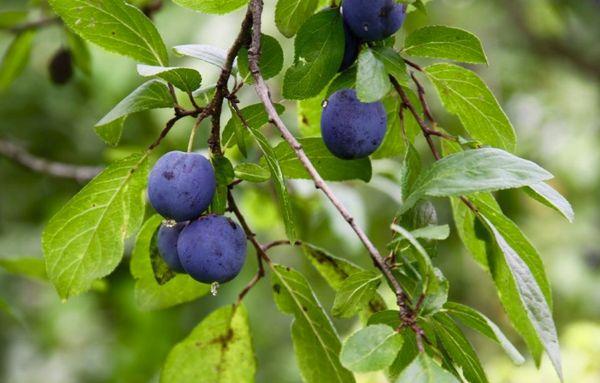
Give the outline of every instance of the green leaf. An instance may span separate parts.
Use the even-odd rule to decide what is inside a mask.
[[[380,284],[382,275],[380,273],[372,271],[361,271],[351,274],[348,278],[344,279],[339,288],[336,295],[332,310],[332,315],[339,317],[349,318],[353,316],[367,305],[375,295],[377,288]]]
[[[325,97],[324,95],[323,99],[330,97],[334,93],[340,90],[347,89],[352,89],[356,88],[357,66],[353,66],[338,74],[330,83],[326,90]]]
[[[247,312],[244,305],[221,307],[206,317],[184,340],[179,343],[170,351],[160,376],[160,383],[227,383],[231,382],[250,383],[255,382],[256,364],[249,325]]]
[[[476,353],[472,346],[458,327],[445,313],[437,313],[431,322],[437,337],[454,362],[462,369],[462,372],[468,382],[473,383],[484,383],[488,382],[487,378]]]
[[[162,82],[158,80],[150,80],[136,89],[121,101],[106,115],[97,123],[94,128],[97,134],[108,144],[113,146],[118,144],[122,134],[124,122],[128,115],[130,114],[157,108],[165,108],[173,106],[173,100],[166,85]]]
[[[407,87],[409,83],[409,79],[404,59],[400,55],[400,54],[390,47],[376,47],[371,50],[377,60],[384,64],[384,66],[388,74],[393,76],[401,84]]]
[[[391,85],[386,69],[383,63],[377,59],[371,49],[363,49],[360,53],[358,59],[358,67],[356,81],[356,89],[357,95],[360,101],[366,103],[372,103],[380,100],[389,92]]]
[[[166,281],[158,282],[152,263],[152,259],[161,259],[156,244],[156,233],[163,219],[159,215],[154,215],[146,221],[138,234],[131,257],[130,270],[135,282],[135,300],[138,307],[144,311],[163,309],[194,300],[207,294],[210,290],[210,286],[196,282],[190,276],[183,274],[176,274]]]
[[[0,64],[0,92],[4,91],[11,85],[15,78],[19,76],[27,64],[32,48],[35,35],[35,31],[31,30],[18,34],[12,41],[4,55]]]
[[[514,151],[516,144],[516,135],[513,127],[492,93],[481,79],[473,72],[452,64],[435,64],[425,68],[425,72],[436,88],[443,104],[448,111],[458,116],[463,126],[470,136],[484,144],[510,151]]]
[[[172,84],[182,91],[190,93],[200,88],[202,78],[200,74],[197,70],[189,68],[173,67],[150,66],[148,65],[139,64],[137,67],[138,74],[145,77],[158,77]]]
[[[235,111],[232,111],[232,117],[227,123],[222,133],[222,140],[226,147],[232,147],[237,144],[239,145],[241,141],[245,142],[245,136],[249,134],[244,127],[238,116],[236,116]],[[262,104],[258,103],[243,108],[239,111],[247,124],[255,129],[259,129],[269,122],[269,118]],[[284,106],[280,104],[275,104],[275,108],[280,116],[285,110]]]
[[[268,35],[262,34],[261,37],[261,44],[259,65],[263,78],[266,80],[276,76],[282,70],[284,58],[282,47],[276,39]],[[238,57],[238,66],[240,74],[244,82],[250,84],[255,83],[249,67],[249,62],[248,51],[246,47],[242,47],[239,52]]]
[[[191,9],[199,12],[211,14],[225,14],[233,11],[239,8],[248,3],[248,0],[172,0],[177,4],[183,7]]]
[[[500,149],[488,148],[470,150],[450,155],[436,162],[428,169],[419,176],[414,185],[402,208],[405,211],[424,196],[440,197],[466,195],[471,193],[493,191],[528,186],[552,178],[551,174],[533,162],[522,159]]]
[[[283,96],[288,99],[295,100],[307,99],[318,95],[336,74],[342,61],[344,50],[344,34],[341,16],[337,9],[329,9],[320,12],[309,18],[301,27],[295,40],[295,56],[294,63],[286,72],[283,85]]]
[[[393,329],[385,325],[380,324],[366,327],[355,333],[344,342],[340,355],[340,359],[343,366],[354,372],[366,372],[382,370],[390,366],[394,361],[403,344],[403,339],[401,335]]]
[[[135,154],[112,164],[90,182],[53,216],[44,229],[42,241],[48,276],[63,300],[88,290],[94,281],[107,275],[113,271],[122,259],[124,248],[124,241],[141,225],[144,213],[143,191],[147,180],[147,154],[141,155]]]
[[[441,310],[445,303],[447,302],[449,289],[449,283],[441,271],[435,267],[433,270],[432,276],[429,280],[429,283],[427,287],[427,293],[423,301],[421,315],[426,316],[434,314]]]
[[[277,27],[282,34],[288,38],[293,36],[298,32],[301,27],[313,14],[317,8],[318,0],[278,0],[275,11],[275,20]]]
[[[352,275],[365,271],[362,268],[344,259],[334,256],[323,249],[303,241],[302,250],[304,254],[309,260],[313,266],[331,287],[335,292],[339,291],[347,278]],[[385,303],[380,295],[376,293],[365,305],[363,309],[360,311],[360,315],[364,322],[373,315],[378,312],[386,309]]]
[[[65,28],[66,37],[70,52],[71,52],[75,66],[81,70],[85,75],[90,76],[92,71],[91,66],[91,58],[87,43],[78,35],[67,28]]]
[[[310,138],[298,139],[304,151],[321,176],[326,180],[331,181],[342,181],[355,179],[359,179],[368,182],[371,178],[372,172],[370,160],[367,158],[355,160],[342,160],[332,155],[325,145],[322,138]],[[291,147],[287,142],[282,142],[275,147],[275,154],[282,168],[284,175],[289,178],[311,179],[311,178]]]
[[[326,97],[326,91],[324,90],[318,95],[314,97],[298,101],[297,106],[297,111],[298,129],[303,137],[321,137],[321,120],[323,108],[323,104]]]
[[[269,170],[257,164],[251,163],[241,163],[236,166],[234,170],[236,177],[245,181],[258,183],[268,181],[270,178],[270,174]]]
[[[399,234],[409,242],[413,246],[416,251],[417,259],[421,271],[428,279],[433,270],[433,266],[430,258],[426,251],[420,243],[415,239],[411,233],[404,228],[396,224],[391,224],[391,230]]]
[[[2,10],[0,13],[0,28],[8,29],[17,25],[26,20],[28,15],[28,11],[8,10]]]
[[[32,257],[26,257],[4,258],[0,258],[0,268],[2,268],[8,272],[14,274],[31,278],[36,280],[47,281],[48,279],[46,271],[46,266],[44,261],[42,258]]]
[[[165,45],[155,26],[139,9],[121,0],[48,0],[54,11],[58,14],[68,27],[83,38],[109,51],[130,57],[142,63],[165,66],[168,64],[168,57]]]
[[[556,329],[552,316],[552,311],[548,300],[537,281],[534,272],[500,232],[484,213],[482,219],[493,236],[502,256],[493,257],[492,272],[497,285],[504,283],[514,285],[518,293],[517,297],[507,297],[507,304],[513,306],[518,305],[520,310],[524,311],[527,319],[535,331],[536,336],[542,344],[548,355],[561,381],[563,381],[560,351]]]
[[[230,161],[225,156],[217,156],[210,159],[216,172],[215,173],[217,182],[216,191],[212,201],[210,209],[211,213],[220,215],[224,214],[227,208],[227,203],[228,185],[233,181],[235,176],[233,167]]]
[[[444,26],[426,26],[411,33],[406,39],[403,51],[410,56],[437,58],[477,64],[487,64],[487,59],[480,41],[475,35],[467,31],[461,29]]]
[[[293,244],[296,240],[296,228],[294,212],[292,202],[287,189],[282,168],[276,156],[275,152],[264,135],[255,127],[248,123],[247,127],[249,132],[255,139],[264,155],[265,160],[271,174],[271,178],[275,186],[275,190],[281,205],[281,209],[288,239]],[[236,114],[233,118],[239,118]]]
[[[450,229],[448,225],[430,225],[411,231],[413,237],[418,239],[439,240],[444,240],[448,238],[450,234]]]
[[[227,52],[221,48],[209,45],[189,44],[176,46],[173,49],[175,53],[181,56],[186,56],[198,59],[213,65],[219,68],[223,68],[225,65],[227,57]],[[235,69],[233,71],[235,74]]]
[[[541,203],[555,210],[565,217],[568,221],[572,223],[575,215],[571,205],[561,194],[546,183],[542,182],[528,186],[524,190],[529,196]]]
[[[519,365],[525,362],[525,359],[507,338],[497,325],[484,315],[476,310],[461,304],[452,302],[448,302],[444,307],[449,314],[456,318],[465,325],[477,331],[495,342],[503,348],[506,353],[512,360],[515,364]]]
[[[337,333],[304,277],[295,270],[279,265],[271,264],[274,299],[280,311],[295,316],[292,325],[292,336],[297,360],[304,382],[309,383],[336,382],[343,383],[355,381],[353,375],[341,365],[338,357],[341,347],[340,341]]]
[[[394,382],[395,383],[460,383],[454,375],[443,369],[425,353],[420,353],[402,372]]]

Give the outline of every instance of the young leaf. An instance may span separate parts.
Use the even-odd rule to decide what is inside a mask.
[[[425,68],[425,72],[436,88],[443,104],[448,111],[458,116],[463,126],[470,136],[484,144],[510,151],[514,151],[516,144],[516,135],[513,127],[492,93],[481,79],[473,72],[452,64],[435,64]]]
[[[516,188],[531,185],[554,177],[535,163],[522,159],[500,149],[488,148],[470,150],[450,155],[435,163],[416,180],[411,193],[407,198],[402,210],[406,210],[424,196],[431,196],[436,197],[464,195],[479,192],[493,191],[512,188]]]
[[[311,15],[317,10],[318,0],[278,0],[275,11],[275,20],[277,27],[282,34],[288,38],[294,36]]]
[[[433,266],[431,260],[429,256],[421,244],[413,237],[411,233],[404,228],[396,224],[391,224],[391,230],[399,234],[409,242],[413,246],[416,251],[417,259],[421,271],[425,276],[429,277],[433,270]]]
[[[229,382],[250,383],[255,382],[256,364],[248,320],[248,315],[244,305],[222,307],[211,313],[191,332],[189,336],[175,346],[170,352],[161,373],[160,383],[186,383],[190,382],[201,383],[224,383]]]
[[[445,26],[426,26],[411,33],[406,39],[403,51],[410,56],[437,58],[477,64],[487,64],[487,59],[480,41],[475,35],[464,30]]]
[[[368,182],[371,178],[372,172],[370,160],[367,158],[355,160],[342,160],[332,155],[323,142],[322,138],[305,138],[299,140],[305,152],[319,173],[325,180],[332,181],[342,181],[355,179],[359,179]],[[275,154],[279,162],[286,177],[291,178],[310,179],[308,173],[296,156],[294,151],[285,141],[275,147]]]
[[[450,234],[450,230],[448,225],[430,225],[425,227],[424,227],[411,231],[412,236],[417,239],[440,240],[444,240],[448,238]]]
[[[364,328],[355,333],[344,342],[340,355],[340,360],[343,366],[354,372],[366,372],[382,370],[390,366],[394,361],[403,344],[403,339],[401,335],[393,329],[385,325],[380,324],[378,325],[371,325]]]
[[[368,304],[375,294],[378,287],[381,281],[382,274],[372,271],[361,271],[351,275],[342,282],[336,295],[332,310],[332,315],[339,317],[343,317],[347,318],[353,316]]]
[[[33,40],[35,36],[35,31],[31,30],[18,34],[13,40],[4,55],[0,64],[0,92],[6,90],[25,67],[29,59],[29,57],[33,44]]]
[[[163,219],[159,215],[154,215],[145,222],[138,234],[131,257],[130,270],[135,282],[135,300],[138,307],[142,310],[146,311],[162,309],[197,299],[210,291],[210,286],[196,282],[190,276],[183,274],[177,274],[163,284],[158,282],[153,269],[152,259],[159,258],[155,235]]]
[[[258,183],[268,181],[270,178],[270,174],[269,170],[257,164],[251,163],[241,163],[236,166],[234,170],[235,176],[240,179],[250,182],[254,182]]]
[[[296,228],[294,212],[292,202],[287,190],[287,189],[282,168],[277,158],[274,150],[269,143],[265,136],[261,133],[259,129],[248,124],[248,131],[255,139],[264,155],[265,160],[271,174],[271,178],[275,186],[275,191],[280,201],[283,218],[287,236],[290,242],[293,243],[296,241]],[[236,114],[234,118],[239,118]]]
[[[422,306],[421,315],[426,316],[434,314],[442,309],[448,298],[449,286],[449,282],[443,274],[438,268],[434,268],[430,279],[429,280],[427,288],[427,293],[423,301]]]
[[[546,183],[542,182],[528,186],[524,189],[527,194],[539,202],[555,210],[565,217],[571,224],[574,220],[574,212],[570,204],[561,194]]]
[[[94,128],[97,134],[109,145],[117,145],[120,140],[122,134],[124,121],[129,114],[135,113],[152,109],[173,107],[173,100],[166,85],[162,82],[158,80],[150,80],[136,89],[121,101],[106,115],[97,123]]]
[[[4,258],[0,258],[0,267],[10,273],[31,278],[37,280],[44,281],[48,280],[45,263],[42,258],[32,257],[26,257]]]
[[[304,254],[319,273],[331,287],[335,292],[339,291],[347,278],[352,275],[364,271],[362,268],[344,259],[332,255],[323,249],[303,241],[302,248]],[[365,322],[369,318],[375,313],[386,309],[385,301],[377,292],[365,305],[360,312],[361,319]]]
[[[137,8],[121,0],[50,0],[49,2],[54,10],[61,18],[69,28],[85,39],[100,46],[109,51],[130,57],[140,62],[152,65],[166,66],[168,62],[167,50],[161,37],[153,23]]]
[[[42,241],[48,276],[63,299],[70,297],[87,290],[94,281],[107,275],[114,270],[121,260],[124,249],[124,241],[141,225],[144,213],[143,191],[147,181],[147,155],[136,154],[112,164],[90,182],[78,193],[57,213],[53,217],[44,229]]]
[[[389,92],[391,85],[386,69],[383,63],[377,59],[371,49],[363,49],[360,53],[358,59],[358,67],[356,81],[356,89],[357,95],[360,101],[366,103],[372,103],[380,100]]]
[[[227,206],[227,201],[228,185],[233,181],[235,176],[233,167],[230,161],[225,156],[219,156],[211,158],[211,159],[215,172],[217,183],[216,191],[211,204],[210,209],[211,213],[221,215],[225,213]]]
[[[280,265],[272,264],[272,283],[275,303],[282,312],[295,316],[292,326],[292,336],[297,360],[304,382],[309,383],[335,382],[340,383],[355,382],[353,375],[341,365],[338,357],[341,347],[339,338],[330,320],[327,316],[304,277],[296,271]]]
[[[268,35],[262,34],[261,39],[260,59],[259,64],[263,78],[266,80],[276,76],[282,70],[284,58],[281,46],[276,39]],[[251,84],[255,81],[254,80],[249,67],[248,51],[246,47],[242,47],[238,55],[238,66],[240,74],[244,82]]]
[[[448,353],[453,362],[460,367],[467,381],[471,383],[488,383],[487,378],[475,351],[458,326],[444,313],[437,313],[431,322],[438,339],[442,343],[443,347]]]
[[[198,59],[213,65],[219,68],[223,68],[226,61],[227,52],[221,48],[209,45],[191,44],[183,45],[175,46],[173,49],[175,53],[181,56],[186,56]]]
[[[490,220],[484,215],[482,219],[493,236],[502,256],[494,257],[494,263],[492,267],[492,271],[498,283],[507,283],[515,286],[519,297],[510,297],[510,304],[521,306],[538,339],[542,344],[548,355],[561,381],[563,380],[561,360],[557,334],[550,306],[532,271],[511,245],[507,241]]]
[[[400,54],[390,47],[376,47],[371,50],[377,60],[378,59],[383,64],[388,74],[394,77],[401,85],[408,86],[409,82],[409,78],[407,72],[406,65],[404,59],[400,55]]]
[[[222,140],[226,147],[233,147],[236,143],[239,145],[242,138],[238,137],[241,135],[244,137],[249,134],[246,130],[241,121],[235,114],[235,111],[232,112],[232,118],[227,123],[222,133]],[[248,125],[256,129],[259,129],[269,122],[269,118],[262,104],[253,104],[240,110],[241,114]],[[282,114],[285,110],[284,106],[280,104],[274,104],[278,114]]]
[[[525,359],[507,338],[497,325],[484,315],[481,313],[467,306],[458,303],[448,302],[444,307],[449,314],[457,319],[465,325],[479,332],[500,345],[515,364],[519,365],[525,362]]]
[[[420,353],[402,372],[394,382],[395,383],[460,383],[458,379],[449,372],[443,369],[425,353]]]
[[[295,40],[295,55],[294,64],[286,72],[283,85],[283,96],[288,99],[299,100],[317,96],[336,74],[338,70],[344,54],[344,34],[341,16],[337,9],[329,9],[320,12],[309,18],[301,27]]]
[[[200,88],[202,78],[200,74],[197,70],[189,68],[173,67],[150,66],[148,65],[139,64],[137,67],[138,74],[145,77],[158,77],[172,84],[176,87],[185,92],[190,93]]]
[[[173,0],[176,4],[199,12],[213,14],[225,14],[233,11],[239,8],[248,3],[248,0]]]

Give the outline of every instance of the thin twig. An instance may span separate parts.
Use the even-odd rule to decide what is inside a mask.
[[[0,29],[3,29],[11,33],[18,34],[30,30],[38,29],[46,27],[52,25],[61,23],[61,20],[57,17],[48,17],[37,20],[27,22],[10,27],[3,27],[5,28],[0,27]]]
[[[55,177],[71,179],[82,181],[90,180],[103,170],[103,167],[97,166],[87,166],[70,164],[48,160],[34,155],[30,153],[24,148],[5,139],[0,139],[0,154],[10,160],[26,168],[36,172],[49,175]]]

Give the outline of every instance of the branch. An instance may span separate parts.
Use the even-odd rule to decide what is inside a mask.
[[[102,171],[103,167],[77,165],[52,161],[38,157],[30,153],[22,147],[4,139],[0,139],[0,155],[1,155],[22,166],[36,172],[60,178],[73,179],[79,181],[83,181],[90,180]]]
[[[18,34],[30,30],[43,28],[52,25],[61,23],[61,20],[57,17],[48,17],[33,21],[27,22],[10,27],[4,27],[0,28],[7,31],[11,33]]]
[[[359,238],[370,255],[376,267],[379,268],[391,285],[396,295],[402,317],[406,322],[414,320],[414,314],[407,303],[407,297],[382,256],[365,233],[356,223],[352,215],[324,181],[304,151],[301,145],[288,129],[280,118],[271,99],[269,89],[261,73],[259,65],[260,53],[261,22],[263,6],[262,0],[252,0],[249,7],[252,11],[253,24],[251,45],[249,51],[249,66],[255,81],[255,89],[268,114],[271,123],[275,125],[286,142],[291,146],[301,163],[313,180],[316,188],[322,191],[350,226]]]

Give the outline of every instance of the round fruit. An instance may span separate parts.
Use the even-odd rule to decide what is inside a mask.
[[[406,14],[406,10],[405,5],[399,4],[394,0],[344,0],[342,6],[343,18],[355,35],[365,41],[376,41],[384,39],[394,34],[403,24]]]
[[[368,103],[363,103],[358,100],[356,93],[353,89],[344,89],[333,94],[327,101],[322,114],[321,125],[322,137],[328,149],[336,156],[343,159],[354,159],[366,157],[375,152],[382,142],[386,132],[387,118],[382,102]]]
[[[148,195],[150,202],[157,212],[166,218],[181,222],[196,219],[208,208],[213,198],[216,187],[216,182],[214,170],[210,162],[202,155],[195,153],[188,153],[177,151],[173,151],[166,154],[159,159],[150,173],[148,187]]]
[[[222,283],[229,281],[238,275],[245,261],[247,247],[245,234],[240,226],[227,217],[214,215],[207,215],[201,217],[184,228],[179,237],[177,246],[180,260],[185,271],[196,280],[205,283],[217,282]]]
[[[167,225],[163,223],[160,227],[157,236],[157,247],[161,256],[170,269],[176,272],[184,272],[184,270],[179,259],[177,248],[177,243],[180,233],[185,227],[187,223],[178,223],[175,225]]]

